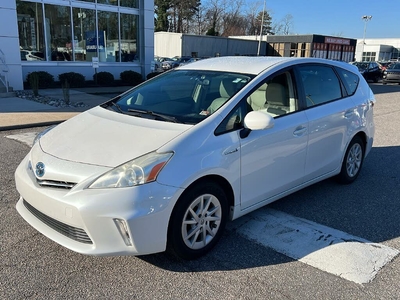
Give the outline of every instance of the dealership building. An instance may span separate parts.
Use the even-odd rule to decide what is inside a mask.
[[[53,75],[57,82],[59,73],[76,72],[85,76],[86,80],[92,80],[95,72],[106,71],[112,73],[117,80],[123,70],[132,70],[145,75],[151,72],[151,63],[154,58],[154,2],[145,0],[0,0],[0,17],[2,25],[0,29],[0,51],[1,79],[0,86],[4,86],[6,80],[14,90],[22,90],[27,74],[34,71],[45,71]]]

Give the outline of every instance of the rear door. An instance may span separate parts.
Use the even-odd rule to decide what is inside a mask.
[[[356,117],[356,110],[353,102],[350,97],[344,97],[345,93],[344,89],[333,67],[321,64],[306,64],[297,67],[297,75],[303,87],[300,96],[305,107],[305,111],[309,124],[309,137],[306,162],[305,167],[305,176],[304,181],[306,182],[333,172],[341,167],[341,161],[343,153],[348,141],[348,134],[353,121]]]

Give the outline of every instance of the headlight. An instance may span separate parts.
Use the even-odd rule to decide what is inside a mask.
[[[34,139],[32,146],[36,144],[37,140],[38,142],[42,136],[43,136],[52,129],[58,125],[53,125],[49,127],[42,131],[43,132],[38,133]]]
[[[96,179],[88,188],[109,188],[130,187],[139,185],[154,181],[155,181],[159,173],[172,157],[173,153],[160,153],[152,152],[145,155],[123,164],[105,173]]]

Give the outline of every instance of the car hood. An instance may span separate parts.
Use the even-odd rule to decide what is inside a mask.
[[[114,167],[147,153],[157,149],[194,125],[188,125],[158,121],[126,115],[115,112],[99,107],[95,107],[57,126],[44,135],[40,140],[40,146],[44,152],[61,159],[76,162],[101,166]]]

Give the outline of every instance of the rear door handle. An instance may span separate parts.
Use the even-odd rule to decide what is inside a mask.
[[[346,111],[344,115],[344,117],[348,119],[352,117],[354,114],[354,110],[349,110],[351,111]]]

